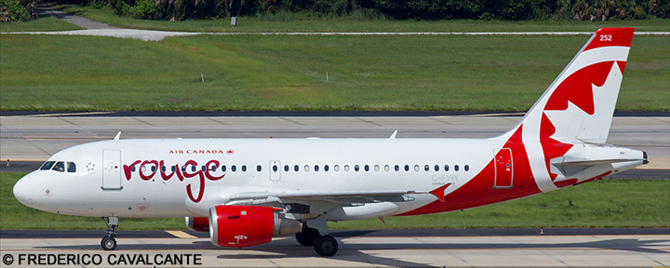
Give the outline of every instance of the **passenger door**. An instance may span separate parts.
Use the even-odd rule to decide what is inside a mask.
[[[102,186],[101,188],[104,190],[122,190],[123,188],[121,184],[121,167],[120,169],[121,161],[121,152],[118,150],[103,150],[103,154],[102,159],[103,163]]]
[[[495,170],[495,175],[493,189],[509,189],[513,188],[513,164],[511,150],[508,148],[503,148],[501,149],[494,150],[495,160],[494,158]]]

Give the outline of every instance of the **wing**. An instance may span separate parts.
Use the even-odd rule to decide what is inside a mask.
[[[280,194],[264,192],[255,193],[253,192],[241,193],[230,197],[230,201],[225,205],[268,205],[271,203],[280,203],[284,204],[291,203],[297,203],[326,202],[344,205],[355,203],[401,202],[413,201],[415,199],[407,194],[426,194],[429,192],[403,191],[395,191],[381,192],[315,192],[287,193]]]
[[[407,202],[416,200],[410,195],[415,195],[430,194],[436,196],[439,200],[444,201],[444,190],[452,184],[448,183],[428,192],[408,190],[409,191],[385,191],[363,192],[310,192],[288,193],[252,192],[239,193],[230,197],[226,205],[259,205],[283,207],[284,204],[295,203],[308,205],[317,202],[324,202],[342,206],[346,206],[354,204],[359,204],[389,202]]]

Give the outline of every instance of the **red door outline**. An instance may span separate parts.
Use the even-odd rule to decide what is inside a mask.
[[[271,161],[270,162],[270,180],[275,182],[280,180],[281,178],[281,165],[279,161],[275,160]]]
[[[513,163],[511,151],[509,148],[503,148],[494,150],[495,160],[495,175],[493,189],[509,189],[513,188]]]

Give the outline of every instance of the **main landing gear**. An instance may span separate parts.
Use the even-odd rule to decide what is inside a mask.
[[[116,226],[118,226],[118,217],[108,217],[108,221],[106,221],[104,217],[101,217],[107,226],[107,229],[104,231],[108,234],[106,236],[102,238],[101,243],[102,248],[105,250],[113,250],[117,247],[117,243],[114,237],[115,237],[116,233]]]
[[[338,243],[336,239],[329,235],[321,236],[318,230],[313,228],[305,227],[301,233],[297,233],[295,234],[297,242],[304,246],[313,246],[315,251],[320,255],[325,257],[329,257],[335,255],[338,250]]]

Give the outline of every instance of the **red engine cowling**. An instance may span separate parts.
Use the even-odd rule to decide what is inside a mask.
[[[280,218],[276,212],[278,209],[270,207],[254,206],[228,206],[222,205],[210,208],[210,236],[212,244],[222,247],[247,247],[271,242],[273,236],[276,236],[293,233],[297,233],[302,231],[302,224],[298,221]]]
[[[186,225],[189,230],[201,232],[208,232],[209,230],[209,221],[207,217],[185,217],[185,219]]]

